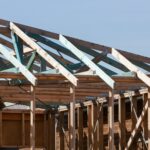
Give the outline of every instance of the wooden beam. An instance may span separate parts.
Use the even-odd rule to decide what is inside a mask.
[[[19,70],[27,79],[29,81],[34,85],[38,84],[37,83],[37,79],[31,72],[27,70],[25,66],[23,65],[11,54],[9,52],[4,46],[0,44],[0,51],[8,61],[10,61],[15,67],[19,69]]]
[[[131,71],[136,73],[138,78],[142,80],[144,83],[150,87],[150,78],[140,70],[126,58],[120,53],[116,50],[113,48],[112,49],[112,55],[120,62],[125,66]]]
[[[115,81],[112,79],[102,70],[94,63],[82,52],[77,48],[63,36],[61,34],[59,37],[59,41],[63,44],[75,55],[86,65],[92,70],[96,73],[95,74],[99,76],[107,85],[113,89],[114,87]]]
[[[48,142],[48,150],[55,150],[56,145],[55,141],[56,143],[55,136],[56,138],[56,133],[55,122],[56,124],[55,117],[55,113],[53,112],[51,113],[49,113],[48,120],[49,118],[49,122],[48,129],[49,127],[48,137],[49,135]]]
[[[32,100],[31,98],[30,105],[30,150],[35,150],[35,87],[33,86],[31,86]]]
[[[148,90],[148,98],[147,96],[148,100],[147,98],[148,108],[148,150],[150,149],[150,87]]]
[[[118,113],[118,115],[119,119],[118,117],[119,125],[119,150],[121,150],[125,148],[126,142],[126,134],[125,119],[125,112],[126,114],[125,107],[125,99],[122,99],[121,97],[117,100],[119,101],[118,104],[118,110],[119,108]]]
[[[104,118],[103,113],[103,103],[98,103],[98,117],[99,115],[98,120],[98,131],[97,136],[100,136],[96,138],[98,138],[97,143],[100,150],[102,149],[103,150],[104,148],[104,142],[103,127],[103,116]]]
[[[147,135],[148,131],[148,114],[146,113],[145,119],[143,121],[143,127],[144,137],[147,142],[148,139],[148,133]],[[143,105],[145,105],[148,99],[148,93],[144,93],[146,94],[143,94]]]
[[[108,142],[108,146],[110,150],[114,150],[114,91],[112,90],[113,91],[109,91],[109,95],[108,106],[108,125],[109,129]]]
[[[106,57],[108,52],[106,51],[97,56],[92,59],[92,63],[93,62],[97,64],[100,60],[101,62],[101,59]],[[80,69],[79,67],[79,71],[78,69],[77,73],[85,71],[89,70],[87,69],[89,68],[85,65],[83,65],[83,67],[82,65]]]
[[[70,150],[75,150],[76,145],[75,144],[76,139],[75,128],[75,87],[72,85],[71,84],[70,91],[70,95],[71,99],[70,106]]]
[[[25,115],[26,114],[22,113],[22,146],[25,147]]]
[[[88,129],[88,134],[87,145],[87,149],[90,149],[92,146],[92,131],[93,127],[92,120],[92,105],[94,104],[90,103],[92,104],[87,107],[87,111],[88,121],[87,119],[88,123],[87,122],[88,126],[87,125]]]
[[[66,77],[73,85],[77,86],[77,78],[62,65],[56,60],[51,56],[36,43],[28,36],[22,31],[14,24],[11,21],[10,25],[10,29],[14,32],[22,39],[31,47],[35,50],[37,51],[37,53],[51,65],[56,69],[58,69],[60,73]]]
[[[137,119],[137,101],[136,97],[130,97],[131,105],[131,113],[132,127],[132,131],[133,131],[136,125]],[[137,144],[137,143],[138,142],[133,140],[133,142],[131,148],[136,148]]]
[[[2,111],[0,109],[0,146],[1,148],[3,144],[2,141],[2,136],[3,138],[2,133],[3,133],[2,126]]]
[[[59,113],[59,124],[60,122],[59,126],[59,130],[60,142],[59,140],[60,144],[60,150],[65,150],[65,146],[64,135],[63,128],[64,130],[64,112],[60,112],[62,113]]]
[[[11,32],[12,41],[13,43],[17,58],[19,61],[19,62],[23,64],[23,43],[19,37],[13,32]]]
[[[90,48],[95,49],[102,51],[108,50],[109,53],[111,53],[111,47],[106,46],[94,43],[79,39],[67,36],[68,39],[72,41],[72,42],[77,44],[80,45]],[[17,23],[16,23],[21,29],[27,32],[35,33],[36,34],[40,34],[44,36],[45,36],[58,40],[59,38],[59,34],[55,33],[40,29],[33,27],[29,27],[31,26],[24,25]],[[146,63],[150,63],[150,59],[149,57],[145,57],[140,55],[134,54],[130,52],[128,52],[121,50],[117,50],[121,53],[128,58],[136,60],[145,62]],[[10,21],[2,19],[0,19],[0,24],[5,26],[9,26]]]
[[[127,143],[125,150],[128,150],[130,147],[133,141],[134,137],[135,137],[138,130],[145,116],[146,112],[148,108],[148,100],[143,108],[143,110],[139,118],[138,119],[135,127],[131,134],[131,135]]]
[[[83,108],[78,108],[77,110],[78,110],[77,112],[78,116],[78,120],[77,118],[78,122],[78,148],[79,150],[83,150]]]

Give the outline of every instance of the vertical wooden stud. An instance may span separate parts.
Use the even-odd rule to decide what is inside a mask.
[[[111,91],[109,91],[109,95],[108,108],[108,116],[109,114],[108,118],[108,122],[109,132],[109,136],[108,143],[109,149],[113,150],[114,148],[114,97],[113,90]]]
[[[2,111],[0,111],[0,148],[2,145]]]
[[[119,101],[118,106],[118,110],[119,108],[118,112],[119,116],[118,114],[119,119],[118,117],[119,123],[119,150],[121,150],[125,148],[126,140],[126,132],[125,128],[126,130],[125,123],[125,99],[123,99],[119,98],[118,101]]]
[[[92,144],[92,133],[91,135],[92,131],[92,107],[90,104],[87,108],[88,118],[88,149],[90,149]]]
[[[70,104],[70,150],[75,150],[75,143],[76,139],[75,130],[75,87],[72,85],[70,88],[71,101]]]
[[[23,148],[25,145],[25,115],[26,114],[22,113],[22,142]]]
[[[65,143],[64,138],[64,133],[62,127],[63,129],[64,121],[64,114],[62,111],[59,115],[59,122],[60,120],[59,124],[60,122],[59,126],[59,130],[60,142],[60,150],[64,150],[65,147],[63,146],[65,146],[64,141]]]
[[[78,122],[78,150],[83,150],[83,108],[79,107],[78,110],[78,120],[77,118]]]
[[[148,150],[150,150],[150,88],[148,88]]]
[[[30,150],[35,150],[35,88],[36,87],[32,86],[31,87],[32,100],[30,102]]]

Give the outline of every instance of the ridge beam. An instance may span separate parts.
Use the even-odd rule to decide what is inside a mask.
[[[115,58],[127,68],[131,71],[136,73],[138,78],[142,80],[144,83],[150,87],[150,78],[144,73],[136,66],[129,61],[129,60],[116,50],[117,49],[112,48],[112,52],[111,53],[114,57]]]
[[[37,83],[37,79],[28,69],[27,70],[25,66],[20,63],[22,62],[18,62],[20,61],[16,59],[2,44],[0,44],[0,53],[2,53],[5,58],[10,62],[17,68],[19,69],[19,70],[27,79],[29,81],[33,84],[31,85],[36,85]]]
[[[99,76],[107,85],[113,89],[114,89],[115,83],[116,82],[112,79],[102,70],[93,62],[80,50],[76,47],[62,35],[59,35],[59,41],[66,47],[75,55],[87,66],[93,71],[95,72],[95,74]]]
[[[60,71],[59,72],[67,78],[73,85],[77,86],[77,81],[78,79],[69,71],[55,59],[51,56],[43,49],[35,42],[20,29],[14,24],[15,23],[10,22],[10,29],[14,32],[23,40],[33,49],[36,50],[37,53],[51,65],[56,69]]]

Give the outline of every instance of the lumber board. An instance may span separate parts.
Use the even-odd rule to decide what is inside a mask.
[[[14,24],[11,21],[10,25],[10,29],[14,32],[22,39],[30,46],[32,47],[32,49],[36,50],[37,53],[51,65],[56,69],[58,69],[60,73],[66,77],[70,82],[76,86],[77,86],[77,81],[78,79],[70,72],[62,65],[55,59],[51,56],[37,44],[28,36],[20,29]]]
[[[64,45],[74,54],[86,65],[92,70],[94,71],[96,75],[98,75],[106,84],[107,82],[107,85],[113,89],[114,87],[115,81],[112,79],[102,70],[94,63],[82,52],[70,42],[63,36],[61,34],[59,37],[60,42]]]
[[[35,33],[38,34],[42,35],[58,40],[59,38],[59,34],[52,32],[47,31],[33,27],[32,27],[25,25],[17,23],[16,23],[21,29],[27,32]],[[111,53],[111,47],[106,46],[83,40],[67,36],[66,36],[68,39],[77,44],[79,44],[86,47],[96,49],[102,51],[108,50],[109,53]],[[145,57],[140,55],[134,54],[130,52],[128,52],[121,50],[118,49],[118,51],[122,53],[122,54],[128,58],[134,59],[135,60],[142,61],[146,63],[150,63],[150,59],[149,57]],[[10,21],[2,19],[0,19],[0,24],[8,27],[10,22]]]
[[[135,127],[131,133],[131,135],[129,139],[125,148],[125,150],[129,149],[137,132],[137,131],[139,128],[143,120],[148,109],[148,100],[143,108],[142,112],[139,118],[138,119]]]
[[[35,87],[31,86],[32,98],[30,102],[30,150],[35,150]]]
[[[27,79],[29,81],[34,85],[38,84],[37,83],[37,79],[29,70],[28,71],[24,65],[23,65],[11,54],[9,52],[4,46],[0,44],[0,52],[4,55],[5,59],[6,57],[8,61],[9,60],[15,67],[19,69],[19,70]]]
[[[126,58],[120,53],[116,50],[113,48],[112,49],[112,53],[111,53],[117,60],[123,64],[131,71],[135,72],[136,73],[138,78],[142,80],[144,83],[150,87],[150,78],[144,73],[140,70]]]

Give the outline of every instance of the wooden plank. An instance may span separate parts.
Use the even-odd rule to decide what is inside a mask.
[[[145,116],[146,112],[148,109],[148,100],[143,108],[142,112],[139,118],[138,119],[138,120],[134,129],[132,132],[130,137],[125,148],[125,150],[129,149],[133,141],[134,137],[135,137],[138,130]]]
[[[147,98],[148,108],[148,150],[150,149],[150,87],[148,90],[148,98],[147,96],[148,100]]]
[[[99,137],[98,132],[98,127],[99,129],[98,122],[99,119],[98,110],[99,112],[97,104],[94,104],[92,107],[93,116],[92,119],[93,128],[92,131],[92,145],[93,149],[92,147],[93,150],[98,150],[99,145],[98,145],[97,141]]]
[[[120,62],[125,66],[131,71],[132,71],[136,73],[138,78],[142,80],[144,83],[150,87],[150,78],[140,70],[133,64],[120,53],[116,50],[113,48],[112,49],[112,55]]]
[[[119,150],[121,150],[125,148],[126,142],[126,134],[125,119],[125,111],[126,113],[125,108],[125,99],[123,99],[119,98],[118,101],[118,110],[119,108],[118,113],[118,115],[119,119],[118,117],[119,125]]]
[[[37,53],[51,65],[56,69],[58,69],[59,72],[67,78],[70,82],[76,86],[77,86],[77,78],[62,65],[55,59],[51,56],[37,44],[28,36],[22,31],[14,24],[11,21],[10,25],[10,29],[14,32],[22,39],[30,46],[35,50],[37,51]]]
[[[111,53],[111,47],[106,46],[83,40],[67,36],[66,37],[74,43],[90,48],[95,49],[102,51],[108,50],[109,53]],[[59,39],[59,34],[51,32],[44,30],[29,26],[20,24],[18,23],[16,23],[21,29],[27,32],[29,32],[43,35],[57,40]],[[150,63],[150,59],[149,57],[145,57],[140,55],[134,54],[130,52],[128,52],[121,50],[117,50],[121,53],[128,58],[133,59],[138,61],[142,61],[146,63]],[[10,22],[10,21],[2,19],[0,19],[0,23],[1,25],[8,26]]]
[[[0,111],[0,147],[3,145],[2,140],[2,136],[3,138],[2,133],[2,111]]]
[[[137,114],[137,101],[136,97],[130,97],[131,103],[131,113],[132,127],[132,131],[133,131],[136,125],[137,119],[135,114]],[[132,145],[131,146],[132,150],[134,147],[135,149],[137,145],[137,141],[133,141]]]
[[[31,86],[32,100],[30,102],[30,150],[35,150],[35,87]]]
[[[101,61],[103,57],[103,59],[107,56],[108,52],[106,51],[102,53],[92,59],[92,63],[93,62],[97,64],[100,60]],[[82,66],[81,66],[77,72],[77,73],[81,72],[89,70],[87,69],[89,68],[85,65],[84,65]]]
[[[23,64],[23,43],[19,37],[13,32],[11,32],[12,41],[13,43],[17,58],[19,61],[19,62]]]
[[[98,121],[99,119],[98,124],[99,128],[97,137],[99,135],[98,141],[97,142],[100,150],[103,150],[104,148],[104,142],[103,138],[104,140],[103,131],[103,116],[104,118],[103,113],[103,103],[99,104],[98,105],[99,110],[98,108],[99,113],[98,111],[99,116]]]
[[[87,149],[90,149],[92,146],[91,147],[92,143],[92,128],[93,130],[92,121],[92,104],[87,107],[88,119],[88,124],[87,122],[88,126],[88,134],[87,145]]]
[[[78,120],[77,118],[78,122],[78,150],[83,150],[83,108],[79,108],[76,110],[78,110],[77,114],[78,112]]]
[[[63,44],[75,55],[86,65],[97,75],[109,86],[113,89],[114,87],[115,81],[112,79],[102,70],[94,63],[81,51],[77,48],[63,36],[61,34],[59,37],[59,41]]]
[[[22,146],[25,147],[25,115],[26,114],[22,113]]]
[[[31,72],[27,70],[25,66],[20,63],[14,56],[10,54],[8,50],[2,45],[0,43],[0,51],[8,61],[10,61],[15,67],[19,69],[19,70],[27,79],[29,81],[34,85],[36,85],[37,79]]]
[[[75,144],[76,139],[75,128],[75,87],[72,85],[71,84],[70,91],[70,96],[71,100],[70,105],[70,150],[75,150],[76,145]]]
[[[108,141],[108,145],[109,149],[113,150],[114,148],[114,92],[113,91],[109,91],[109,95],[108,106],[108,121],[109,133],[108,138],[109,136]]]
[[[64,150],[65,148],[64,134],[63,130],[64,126],[64,113],[62,112],[60,113],[59,114],[59,124],[60,122],[59,126],[59,130],[60,142],[60,150]]]
[[[48,134],[49,138],[48,143],[49,147],[48,145],[49,148],[47,149],[51,150],[55,150],[56,145],[55,141],[56,143],[55,139],[56,135],[56,131],[55,124],[56,123],[55,118],[55,112],[54,114],[53,112],[49,114],[49,133]]]
[[[143,127],[144,137],[147,142],[148,139],[148,133],[147,135],[148,131],[148,114],[146,113],[145,119],[143,121]],[[146,93],[147,94],[143,94],[143,105],[145,105],[148,99],[148,94]]]

